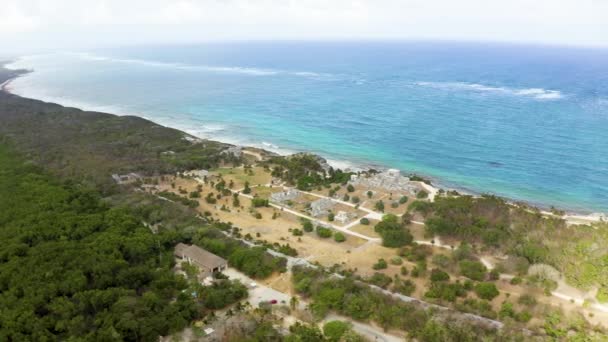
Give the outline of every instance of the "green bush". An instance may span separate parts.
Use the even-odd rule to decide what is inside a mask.
[[[514,285],[518,285],[522,283],[522,278],[518,277],[514,277],[510,280],[510,284]]]
[[[332,231],[331,229],[320,226],[317,226],[316,231],[317,235],[322,238],[330,238],[332,235]]]
[[[474,289],[479,298],[485,299],[487,300],[491,300],[500,294],[494,283],[486,282],[481,282],[476,285]]]
[[[400,205],[401,204],[405,204],[408,200],[408,197],[406,196],[401,196],[399,200]]]
[[[314,230],[314,226],[312,222],[310,220],[304,219],[302,221],[302,227],[305,232],[311,232]]]
[[[520,296],[517,302],[523,305],[530,306],[530,307],[536,305],[537,301],[536,300],[533,296],[528,294],[523,294],[525,295]]]
[[[385,269],[388,267],[387,263],[385,259],[381,258],[373,265],[373,269],[376,270]]]
[[[485,279],[487,269],[482,263],[475,261],[464,260],[459,263],[460,273],[464,276],[477,281],[481,281]]]
[[[400,247],[409,244],[413,241],[413,237],[407,228],[399,221],[398,217],[392,214],[386,214],[383,218],[375,227],[375,231],[381,235],[384,247]]]
[[[416,198],[419,199],[424,199],[428,197],[429,193],[427,191],[423,190],[419,190],[416,194]]]
[[[376,272],[374,275],[366,280],[369,283],[385,289],[389,286],[392,281],[392,278],[382,273]]]
[[[451,278],[449,276],[446,272],[439,269],[432,269],[431,272],[430,279],[432,282],[447,281]]]
[[[268,207],[269,205],[269,200],[267,199],[262,198],[258,197],[254,197],[251,201],[251,203],[254,208],[263,207]]]
[[[433,256],[432,261],[433,264],[443,268],[447,268],[451,263],[451,262],[450,258],[445,255],[441,254],[437,254]]]
[[[369,225],[370,223],[369,219],[364,217],[360,219],[360,223],[364,225]]]
[[[403,280],[397,278],[393,286],[393,291],[404,295],[409,296],[415,291],[416,287],[414,283],[410,280],[409,279]]]
[[[596,298],[600,303],[607,303],[608,301],[608,286],[604,286],[599,288],[597,293]]]
[[[462,297],[466,296],[466,291],[461,284],[457,283],[441,282],[433,282],[428,290],[424,295],[425,297],[444,300],[446,301],[453,302],[455,301],[457,297]]]
[[[354,192],[355,190],[354,186],[350,184],[348,184],[347,189],[348,192]]]
[[[348,323],[340,321],[331,321],[323,324],[323,333],[328,342],[339,342],[343,336],[347,332],[351,329],[351,325]]]
[[[334,235],[334,239],[335,241],[340,243],[346,241],[346,238],[343,233],[339,232],[335,232]]]
[[[242,190],[243,194],[250,194],[252,190],[251,191],[250,185],[248,181],[246,181],[244,185],[244,189]]]
[[[398,257],[394,257],[390,259],[390,263],[393,265],[402,265],[403,263],[403,262],[402,258]]]

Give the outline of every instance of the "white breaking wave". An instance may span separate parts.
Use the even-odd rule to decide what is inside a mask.
[[[161,62],[138,59],[129,59],[113,58],[87,53],[69,53],[78,57],[94,61],[101,61],[119,63],[125,63],[159,67],[164,67],[183,70],[198,71],[225,73],[232,73],[249,75],[254,76],[266,76],[283,75],[303,77],[315,79],[332,79],[336,77],[332,74],[307,71],[291,71],[275,69],[255,68],[249,67],[227,66],[192,65],[180,63]]]
[[[473,83],[459,82],[415,82],[414,84],[418,86],[430,87],[431,88],[449,90],[459,90],[480,92],[487,93],[494,93],[507,95],[528,97],[543,100],[551,100],[563,98],[563,94],[557,90],[549,90],[541,88],[521,88],[499,87]]]

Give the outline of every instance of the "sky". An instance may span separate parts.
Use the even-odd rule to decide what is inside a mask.
[[[0,51],[25,51],[122,46],[126,45],[188,43],[211,41],[242,40],[453,40],[537,43],[559,45],[608,46],[608,0],[197,0],[0,0]]]

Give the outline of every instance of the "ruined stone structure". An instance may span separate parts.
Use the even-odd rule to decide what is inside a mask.
[[[313,217],[318,217],[328,215],[331,209],[334,207],[335,203],[331,200],[326,198],[322,198],[311,203],[310,206],[310,212]]]
[[[282,192],[272,193],[270,196],[270,200],[274,202],[282,203],[295,200],[299,195],[300,193],[298,190],[294,189],[289,189],[287,190]]]
[[[358,185],[370,188],[380,188],[389,191],[399,191],[414,194],[418,189],[415,183],[411,182],[409,178],[402,176],[399,170],[395,169],[390,169],[377,174],[368,176],[362,175],[352,175],[349,183],[353,185]]]

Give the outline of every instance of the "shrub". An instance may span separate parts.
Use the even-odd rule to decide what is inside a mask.
[[[393,287],[393,291],[396,292],[400,293],[404,295],[409,296],[415,291],[416,287],[414,283],[412,281],[408,279],[404,280],[397,278]]]
[[[411,212],[418,212],[422,214],[423,216],[427,216],[432,210],[433,208],[433,204],[429,202],[425,201],[416,200],[411,203],[408,207],[408,211]]]
[[[462,297],[466,296],[466,292],[461,284],[457,283],[439,282],[433,282],[428,290],[424,295],[425,297],[445,300],[447,301],[454,302],[457,297]]]
[[[499,312],[499,317],[502,319],[509,317],[513,318],[515,316],[515,312],[513,308],[513,304],[509,302],[504,302],[503,304],[502,302],[501,308]]]
[[[500,294],[494,283],[486,282],[481,282],[476,285],[474,289],[478,297],[484,299],[489,300],[491,300]]]
[[[332,222],[332,220],[333,222],[335,217],[334,213],[330,212],[328,215],[328,221]]]
[[[251,201],[252,206],[256,208],[261,207],[268,207],[269,205],[269,203],[268,199],[261,198],[257,197],[254,197]]]
[[[373,269],[376,270],[385,269],[388,267],[387,263],[385,259],[381,258],[373,265]]]
[[[375,231],[381,235],[383,242],[383,246],[388,247],[400,247],[409,244],[413,241],[413,237],[410,233],[399,221],[398,217],[392,214],[388,214],[383,217],[382,221],[375,225]]]
[[[292,234],[295,236],[301,236],[303,235],[303,231],[299,229],[295,228],[297,229],[293,229],[292,232]]]
[[[392,259],[391,257],[390,263],[393,265],[400,265],[404,262],[403,261],[400,257],[393,257]]]
[[[317,226],[316,231],[317,235],[322,238],[330,238],[332,235],[332,231],[331,229],[320,226]]]
[[[381,211],[379,212],[384,212],[385,207],[383,202],[384,201],[380,200],[376,202],[374,206],[376,210]]]
[[[370,223],[369,219],[364,217],[360,219],[360,223],[364,225],[369,225]]]
[[[408,197],[406,196],[402,196],[401,198],[400,196],[399,202],[400,204],[404,204],[408,201]]]
[[[460,311],[469,313],[473,313],[478,315],[492,319],[496,319],[497,317],[496,313],[493,310],[491,305],[488,301],[484,300],[479,300],[471,298],[470,299],[466,299],[461,303],[456,303],[456,308]]]
[[[515,285],[521,284],[522,282],[522,278],[518,277],[514,277],[510,280],[510,284]]]
[[[366,195],[367,195],[368,198],[372,198],[373,194],[373,192],[371,191],[367,191]]]
[[[339,232],[335,232],[337,233],[334,233],[334,240],[337,242],[341,242],[339,243],[346,241],[346,238],[343,233]]]
[[[430,246],[417,244],[412,245],[414,246],[408,247],[404,247],[399,251],[399,255],[405,258],[410,261],[415,262],[426,260],[426,258],[432,254],[432,250]]]
[[[530,321],[532,317],[531,313],[527,311],[522,311],[520,312],[515,314],[515,320],[519,322],[525,322],[523,323]]]
[[[190,192],[189,195],[190,198],[200,198],[200,192],[196,191],[192,191],[194,192]]]
[[[243,192],[242,190],[243,194],[249,194],[251,193],[251,189],[248,181],[246,181],[244,187]]]
[[[439,269],[434,269],[431,271],[430,280],[433,282],[444,281],[448,281],[450,278],[448,274],[448,273]]]
[[[355,204],[359,203],[360,202],[360,198],[358,196],[355,196],[351,197],[351,202]]]
[[[485,266],[479,262],[475,261],[464,260],[459,263],[460,273],[464,276],[469,278],[473,280],[482,281],[485,277],[486,272],[487,270]]]
[[[305,232],[312,232],[314,229],[314,227],[311,221],[306,219],[305,218],[302,222],[302,227]]]
[[[348,192],[354,192],[355,190],[354,186],[350,184],[348,184],[347,189]]]
[[[331,321],[324,324],[323,329],[323,333],[326,339],[330,342],[336,342],[340,341],[343,335],[351,329],[350,324],[345,322],[339,321]]]
[[[520,296],[517,302],[523,305],[530,306],[530,307],[536,305],[537,301],[536,300],[533,296],[528,294],[523,294],[525,295]]]
[[[400,270],[401,275],[405,275],[404,276],[408,274],[408,271],[406,266],[402,266],[400,269]]]
[[[608,286],[604,286],[599,288],[597,293],[596,298],[600,303],[604,303],[608,302]]]
[[[384,289],[388,287],[392,281],[392,278],[382,273],[376,272],[373,276],[367,279],[367,283],[368,282],[379,287],[384,288]]]
[[[419,190],[416,194],[416,198],[421,199],[427,198],[429,194],[428,193],[427,191],[423,190]]]
[[[451,263],[450,258],[442,254],[438,254],[433,256],[432,261],[433,264],[443,268],[447,268],[450,264]]]
[[[205,198],[205,201],[210,204],[214,204],[218,201],[217,200],[213,195],[213,193],[209,193]]]

